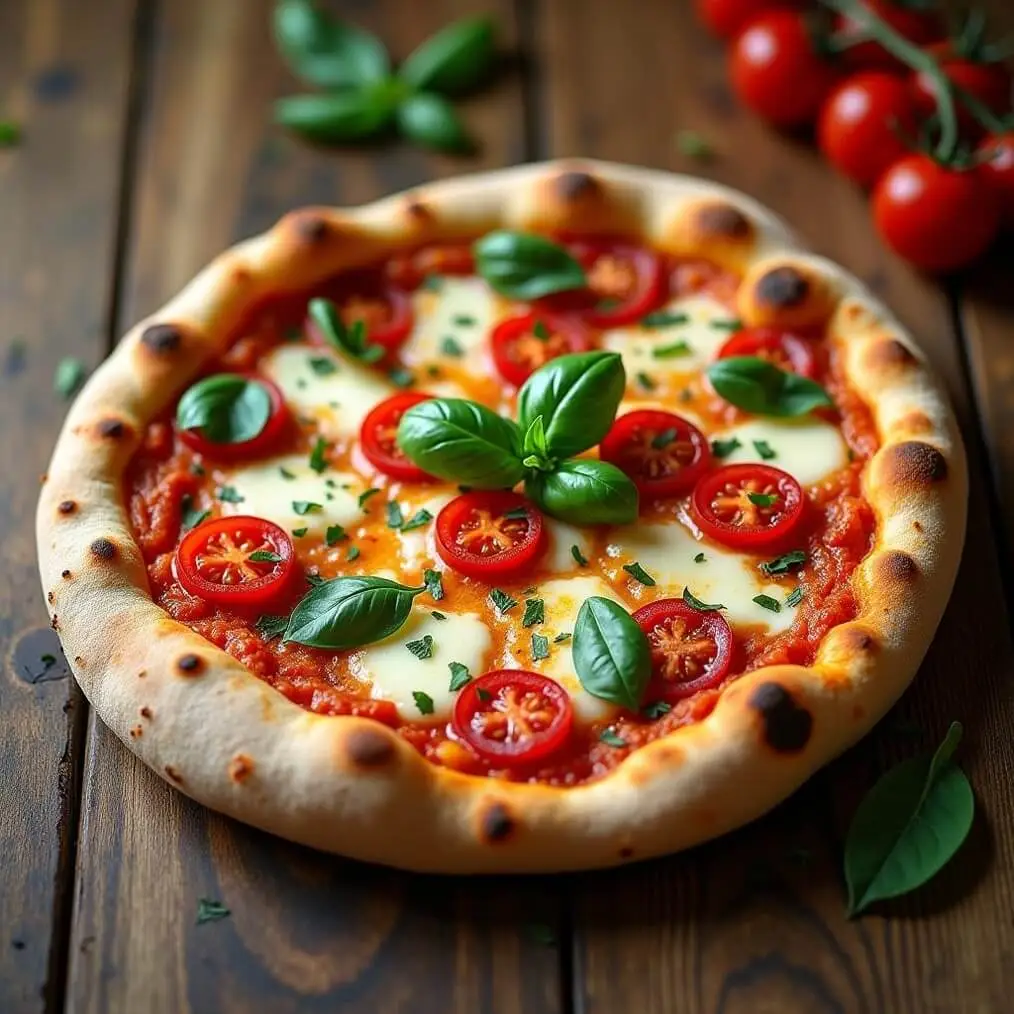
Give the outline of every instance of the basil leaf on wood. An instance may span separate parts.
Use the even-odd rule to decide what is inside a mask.
[[[308,314],[317,326],[325,340],[349,357],[365,364],[374,364],[385,355],[383,346],[369,343],[363,320],[357,320],[350,326],[346,326],[338,310],[332,302],[326,299],[314,298],[309,301]]]
[[[397,433],[397,444],[415,464],[430,474],[446,480],[459,482],[478,489],[510,488],[522,479],[524,474],[520,453],[521,436],[517,426],[484,406],[464,399],[432,399],[411,407],[401,418]]]
[[[583,687],[592,695],[634,710],[638,709],[651,672],[651,659],[649,641],[639,626],[622,606],[606,598],[593,596],[585,600],[579,610],[573,635],[572,657],[576,673]]]
[[[974,796],[966,776],[951,758],[961,738],[962,726],[954,721],[934,754],[905,760],[882,776],[858,807],[846,837],[844,867],[848,890],[848,915],[855,916],[875,901],[895,897],[913,890],[929,880],[953,857],[969,832],[974,814]]]
[[[795,373],[784,371],[759,357],[740,356],[717,360],[708,367],[707,375],[716,392],[728,402],[746,411],[761,415],[791,417],[803,415],[816,408],[833,406],[833,401],[825,390],[813,380]]]
[[[432,93],[420,93],[407,98],[398,106],[396,115],[399,129],[406,138],[426,147],[442,152],[463,153],[473,150],[475,146],[454,108],[446,98]]]
[[[578,261],[564,248],[541,236],[505,230],[499,230],[487,234],[473,245],[477,272],[500,294],[512,299],[533,300],[558,292],[584,288],[586,284],[586,274]]]
[[[262,432],[271,414],[272,405],[270,396],[263,384],[239,375],[225,373],[207,377],[193,385],[185,391],[178,404],[176,418],[177,426],[183,430],[199,430],[206,439],[219,444],[234,444],[250,441]]]
[[[400,78],[415,89],[435,91],[444,94],[457,94],[479,85],[490,71],[494,56],[494,32],[492,19],[481,16],[457,20],[436,33],[424,42],[405,59],[398,72]]]
[[[595,459],[573,459],[561,462],[553,472],[532,472],[525,481],[525,493],[547,514],[576,525],[608,524],[630,524],[638,517],[638,495],[636,487],[627,475],[611,464]]]
[[[611,427],[626,385],[626,376],[621,357],[616,353],[598,351],[560,356],[536,370],[521,387],[518,397],[518,416],[521,429],[526,431],[538,416],[542,415],[547,453],[559,457],[570,457],[599,443]]]
[[[65,399],[69,399],[81,388],[88,373],[87,369],[81,361],[72,357],[65,357],[59,361],[54,373],[53,389]]]
[[[335,143],[354,141],[375,135],[390,123],[397,105],[383,90],[358,90],[323,94],[311,93],[288,96],[277,100],[274,105],[274,118],[276,122],[318,142]]]
[[[315,586],[294,608],[285,631],[284,640],[316,647],[339,649],[355,647],[381,640],[398,630],[408,618],[414,598],[425,590],[425,586],[409,587],[385,578],[364,576],[338,578]]]

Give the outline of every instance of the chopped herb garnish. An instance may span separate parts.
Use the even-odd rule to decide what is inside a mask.
[[[781,612],[781,604],[774,598],[765,594],[760,594],[752,598],[754,602],[763,608],[776,613]]]
[[[581,567],[587,567],[589,562],[587,558],[583,554],[579,546],[575,544],[571,546],[571,554],[577,564]]]
[[[800,604],[804,597],[802,586],[796,586],[788,595],[785,600],[786,607],[796,607]]]
[[[492,699],[492,694],[483,688],[480,687],[476,689],[476,696],[480,701],[487,702]]]
[[[569,632],[562,632],[553,638],[553,642],[558,644],[567,642],[572,638],[572,634]]]
[[[529,516],[528,508],[524,507],[516,507],[504,513],[503,518],[509,520],[528,520]]]
[[[250,554],[248,558],[251,562],[263,562],[278,563],[282,562],[282,557],[276,553],[265,550],[257,550]]]
[[[307,572],[305,575],[306,582],[313,587],[318,587],[326,583],[326,579],[316,572]]]
[[[742,330],[743,324],[741,320],[733,318],[734,319],[715,319],[708,322],[710,327],[716,330],[733,331]]]
[[[348,537],[343,525],[337,524],[327,527],[325,535],[325,541],[327,546],[333,546]]]
[[[668,713],[672,710],[672,706],[666,701],[658,700],[647,704],[643,707],[642,712],[646,717],[653,719],[657,719]]]
[[[420,691],[413,691],[412,694],[414,702],[417,708],[422,715],[429,715],[434,713],[434,703],[432,697],[424,692]]]
[[[54,376],[54,388],[57,393],[66,399],[74,395],[81,387],[87,375],[87,369],[81,361],[75,358],[69,357],[60,360],[56,368]]]
[[[422,638],[406,642],[406,648],[418,659],[423,660],[433,657],[433,639],[432,635],[426,634]]]
[[[260,635],[268,641],[283,634],[287,626],[289,618],[287,616],[267,615],[263,615],[256,621],[255,626]]]
[[[189,466],[189,472],[193,475],[200,477],[205,475],[205,470],[202,464],[196,460],[192,460]]]
[[[430,614],[434,619],[441,622],[446,620],[447,618],[446,614],[437,610],[432,610]]]
[[[749,491],[747,495],[751,503],[760,507],[771,507],[778,501],[779,497],[777,494],[766,494]]]
[[[765,440],[754,440],[753,445],[756,451],[762,460],[769,460],[773,459],[777,456],[775,452]]]
[[[699,599],[690,591],[689,587],[685,587],[682,595],[683,601],[692,608],[699,611],[715,611],[727,609],[724,604],[708,604],[703,602]]]
[[[534,323],[532,330],[534,337],[541,341],[548,341],[550,337],[550,332],[547,326],[543,320],[537,319]]]
[[[360,556],[361,552],[359,548],[354,545],[350,545],[346,552],[346,561],[351,562],[355,561]]]
[[[655,389],[656,385],[655,381],[646,373],[642,371],[637,373],[635,378],[638,384],[645,390],[650,391]]]
[[[315,502],[305,501],[292,501],[292,508],[295,513],[300,516],[304,516],[308,514],[321,511],[323,508],[321,504]]]
[[[644,316],[640,321],[641,326],[650,330],[686,324],[691,320],[686,312],[675,312],[663,309],[651,312]]]
[[[444,591],[442,583],[442,577],[439,572],[431,569],[426,569],[423,574],[423,582],[429,594],[434,601],[438,601],[444,598]]]
[[[711,445],[714,456],[718,458],[723,458],[727,457],[742,446],[738,438],[734,437],[725,440],[719,439],[713,440]]]
[[[498,588],[492,588],[489,594],[489,597],[497,611],[502,614],[508,612],[518,604],[517,600]]]
[[[206,898],[199,898],[196,923],[198,925],[223,919],[227,917],[231,914],[230,910],[223,904],[219,901]]]
[[[360,508],[364,508],[370,498],[381,492],[379,488],[368,488],[358,496],[358,504]]]
[[[307,534],[308,528],[306,527],[300,527],[302,528],[293,529],[291,533],[294,537],[299,538],[303,537]]]
[[[327,443],[323,437],[318,437],[315,441],[309,460],[309,466],[315,473],[319,474],[326,470],[327,466],[327,460],[325,454],[327,447]]]
[[[548,638],[537,633],[533,633],[531,638],[532,650],[532,660],[537,661],[548,658],[550,653]]]
[[[190,494],[184,494],[181,500],[181,527],[184,531],[188,531],[198,525],[208,517],[211,511],[207,510],[199,510],[194,507],[192,498]]]
[[[453,661],[448,664],[450,672],[450,677],[449,690],[453,692],[459,690],[471,681],[472,677],[467,666],[457,661]]]
[[[16,122],[9,120],[0,120],[0,148],[15,146],[20,141],[21,133],[21,128]]]
[[[287,469],[283,466],[279,466],[279,473],[281,477],[287,480],[294,480],[296,477],[294,473]]]
[[[454,357],[461,357],[464,353],[464,349],[454,336],[447,336],[443,338],[440,348],[443,354]]]
[[[679,400],[683,403],[688,403],[693,400],[693,392],[689,389],[685,388],[680,391],[678,395]]]
[[[386,519],[388,527],[394,529],[400,529],[404,523],[404,517],[400,506],[397,501],[389,501],[386,505]]]
[[[599,736],[599,740],[613,747],[622,748],[628,746],[628,742],[618,735],[611,729],[604,729]]]
[[[792,569],[805,563],[807,558],[805,550],[793,550],[759,566],[762,572],[770,576],[788,573]]]
[[[437,274],[429,274],[424,276],[420,284],[421,287],[429,291],[440,291],[444,285],[444,281],[443,277]]]
[[[658,450],[662,450],[669,446],[676,439],[677,433],[675,428],[670,427],[657,434],[651,441],[651,448]]]
[[[455,325],[467,327],[473,326],[477,323],[477,319],[473,316],[462,314],[452,316],[452,321]]]
[[[401,388],[409,388],[414,384],[415,380],[414,374],[408,369],[399,367],[391,369],[388,373],[388,377],[395,386]]]
[[[522,620],[522,627],[529,627],[544,622],[544,600],[540,598],[526,598],[524,614]]]
[[[700,552],[695,555],[694,560],[695,563],[701,563],[706,562],[706,558],[704,552]]]
[[[244,501],[244,497],[232,486],[226,485],[219,488],[216,492],[216,496],[220,501],[232,503],[239,503]]]
[[[313,356],[308,359],[308,364],[311,370],[318,376],[328,376],[338,372],[338,366],[331,358],[325,357]]]
[[[706,160],[713,156],[714,150],[709,141],[697,131],[685,129],[679,131],[676,136],[676,143],[679,150],[685,156],[700,160]]]
[[[655,358],[660,359],[680,358],[692,354],[692,347],[685,340],[681,340],[653,348],[651,355]]]
[[[622,569],[637,581],[643,585],[650,587],[654,586],[656,582],[644,569],[636,560],[631,563],[623,565]]]
[[[423,527],[433,520],[433,514],[424,508],[417,511],[411,518],[403,522],[400,528],[401,532],[408,532]]]

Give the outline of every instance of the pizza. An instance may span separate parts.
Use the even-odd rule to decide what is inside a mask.
[[[222,255],[171,302],[131,330],[71,408],[42,489],[36,525],[48,609],[76,677],[101,719],[153,770],[198,802],[307,845],[404,868],[454,872],[556,870],[605,866],[681,849],[757,818],[873,726],[913,678],[947,601],[962,548],[967,488],[963,451],[953,417],[919,350],[885,309],[835,264],[803,252],[776,218],[748,198],[703,180],[594,162],[544,164],[435,183],[357,210],[304,208]]]

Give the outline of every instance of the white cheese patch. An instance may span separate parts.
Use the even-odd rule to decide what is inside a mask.
[[[393,701],[403,718],[411,720],[448,720],[457,693],[449,689],[451,677],[449,663],[455,661],[467,666],[474,677],[486,672],[486,657],[492,641],[489,629],[481,617],[473,613],[454,614],[441,612],[446,618],[439,621],[428,611],[416,607],[404,626],[394,635],[384,641],[366,648],[358,659],[353,660],[353,674],[372,682],[371,697]],[[428,634],[432,639],[432,656],[421,660],[407,648],[408,642],[424,639]],[[412,693],[423,692],[433,700],[433,715],[422,715]]]
[[[413,569],[434,565],[438,559],[434,545],[434,530],[435,520],[441,509],[459,494],[455,491],[448,491],[416,502],[399,501],[405,522],[410,521],[419,510],[427,510],[434,518],[421,527],[412,529],[408,532],[398,531],[399,549],[402,562],[406,568]]]
[[[242,499],[238,503],[222,502],[222,510],[226,513],[251,515],[272,521],[291,534],[292,529],[307,528],[309,534],[323,536],[330,525],[352,526],[362,519],[363,513],[358,503],[358,495],[366,486],[357,474],[327,470],[319,475],[308,466],[308,455],[291,455],[272,459],[229,472],[222,485],[231,486]],[[297,503],[319,504],[319,508],[309,508],[301,515],[296,508]],[[282,469],[293,478],[285,478]]]
[[[421,288],[412,296],[416,323],[402,350],[405,360],[414,364],[421,362],[455,363],[469,370],[483,368],[488,356],[489,333],[496,319],[497,309],[496,296],[482,280],[474,277],[444,276],[437,292]],[[462,355],[452,356],[443,351],[444,342],[451,337]]]
[[[548,517],[543,518],[547,529],[547,544],[545,552],[538,564],[538,568],[554,572],[582,570],[573,553],[572,547],[576,546],[586,560],[590,557],[592,550],[592,542],[588,529],[582,529]]]

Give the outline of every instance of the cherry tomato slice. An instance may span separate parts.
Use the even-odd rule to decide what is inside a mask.
[[[700,476],[711,467],[712,457],[708,440],[693,424],[678,415],[664,411],[647,409],[629,412],[619,417],[600,444],[600,458],[611,463],[629,475],[644,498],[676,496],[689,491]]]
[[[377,404],[366,416],[360,429],[360,447],[365,457],[375,468],[392,477],[403,481],[416,482],[430,481],[433,477],[414,464],[404,453],[396,442],[397,429],[401,418],[407,410],[420,403],[429,400],[432,396],[416,392],[403,392],[394,395]]]
[[[591,348],[590,337],[580,321],[547,313],[530,313],[505,319],[496,326],[491,335],[491,351],[494,362],[503,379],[516,386],[521,386],[535,370],[554,358],[566,354],[586,351]]]
[[[387,353],[395,352],[409,335],[414,322],[411,298],[408,292],[390,282],[375,271],[354,271],[340,277],[328,287],[325,295],[333,300],[344,323],[349,326],[359,319],[365,324],[367,342],[384,348]],[[314,322],[308,318],[305,327],[312,340],[319,344],[328,344],[320,334]]]
[[[507,491],[475,491],[458,496],[440,511],[435,522],[436,547],[443,561],[464,576],[489,581],[509,577],[531,566],[545,549],[543,518],[538,509],[521,495]]]
[[[567,740],[572,726],[573,712],[569,696],[559,683],[531,671],[503,669],[490,671],[468,683],[461,691],[454,705],[452,726],[456,734],[480,757],[493,763],[509,766],[525,765],[541,760],[561,747]]]
[[[647,699],[681,699],[718,685],[728,673],[732,660],[734,636],[728,623],[719,611],[702,611],[694,609],[681,599],[662,599],[645,605],[632,614],[634,620],[645,634],[650,644],[652,661],[652,679],[646,694]]]
[[[755,327],[741,330],[732,335],[720,348],[717,358],[748,356],[764,359],[783,370],[811,378],[816,377],[817,367],[816,357],[810,342],[791,332],[772,327]]]
[[[721,543],[736,549],[763,549],[782,541],[792,533],[803,517],[804,497],[799,483],[789,474],[771,466],[759,464],[736,464],[720,468],[705,476],[695,485],[690,504],[692,518],[703,533]]]
[[[271,522],[253,516],[235,515],[223,517],[200,524],[185,535],[176,552],[173,565],[176,577],[188,593],[214,604],[235,609],[261,610],[290,591],[297,565],[292,541],[285,531]]]
[[[408,253],[397,254],[388,261],[386,267],[387,277],[398,287],[409,290],[417,288],[427,277],[447,275],[466,276],[474,273],[474,259],[470,244],[453,244],[449,243],[423,247]]]
[[[258,384],[267,391],[271,404],[270,415],[262,431],[256,436],[248,440],[235,443],[217,443],[206,438],[200,430],[179,430],[181,441],[196,452],[211,459],[227,461],[260,457],[272,452],[289,431],[291,418],[280,389],[271,381],[256,374],[244,372],[240,375]]]

